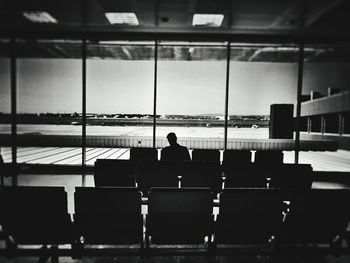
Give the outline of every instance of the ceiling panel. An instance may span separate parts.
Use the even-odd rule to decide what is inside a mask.
[[[73,31],[89,29],[103,32],[107,30],[111,32],[173,32],[178,33],[187,32],[234,33],[247,33],[256,32],[266,34],[277,31],[286,34],[293,33],[299,28],[302,21],[302,10],[305,10],[305,18],[306,34],[315,33],[325,35],[336,33],[342,35],[350,36],[349,19],[350,1],[344,0],[231,0],[147,0],[52,0],[10,0],[1,0],[0,5],[0,26],[1,32],[28,31],[42,30]],[[192,17],[194,13],[202,13],[213,14],[217,13],[224,14],[225,18],[220,28],[204,27],[196,28],[192,27]],[[134,27],[123,25],[111,25],[105,17],[105,12],[135,12],[141,25]],[[58,20],[58,24],[42,24],[34,23],[23,17],[23,11],[43,11],[48,12]]]

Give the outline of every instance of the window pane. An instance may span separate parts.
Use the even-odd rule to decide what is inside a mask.
[[[168,145],[166,135],[170,132],[175,132],[180,143],[190,148],[203,148],[224,149],[224,116],[226,69],[226,47],[225,43],[173,43],[169,42],[159,44],[158,52],[157,107],[157,147],[161,148]]]
[[[313,164],[314,170],[325,171],[335,171],[350,172],[350,134],[349,127],[350,121],[349,117],[350,109],[350,77],[349,73],[350,67],[350,46],[346,45],[320,45],[307,45],[305,49],[307,53],[312,54],[305,58],[303,76],[303,89],[302,93],[304,102],[301,105],[301,115],[305,124],[303,132],[301,134],[301,139],[322,140],[332,140],[338,142],[338,151],[314,152],[300,152],[301,161],[308,161]]]
[[[294,139],[294,130],[293,111],[295,112],[297,97],[298,47],[293,45],[269,44],[241,44],[237,43],[231,45],[230,69],[228,138],[227,149],[242,149],[253,150],[253,161],[255,150],[276,150],[285,149],[284,144],[276,146],[273,141],[268,139]],[[284,151],[284,162],[294,162],[294,153]],[[272,119],[271,115],[278,116],[282,114],[285,114],[282,121],[276,121],[277,118]],[[268,129],[270,124],[271,130]]]
[[[268,128],[270,113],[270,105],[275,104],[292,104],[296,103],[297,76],[297,66],[298,48],[292,46],[268,45],[237,45],[231,45],[230,79],[229,100],[229,110],[228,139],[244,138],[255,139],[269,139],[269,132]]]
[[[154,79],[154,43],[138,42],[100,41],[100,42],[88,42],[87,79],[87,145],[95,148],[88,148],[86,153],[87,155],[87,165],[93,165],[96,158],[123,159],[129,159],[129,147],[153,147],[153,101]]]
[[[42,40],[28,41],[22,40],[17,43],[18,56],[17,63],[17,101],[18,123],[17,129],[19,146],[17,155],[18,163],[58,164],[81,165],[81,142],[82,78],[81,41],[55,40]]]

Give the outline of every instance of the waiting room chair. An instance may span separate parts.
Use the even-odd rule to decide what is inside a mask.
[[[1,192],[1,199],[2,209],[1,222],[4,233],[7,237],[7,245],[13,248],[19,245],[50,245],[71,244],[73,240],[72,223],[69,215],[67,211],[67,194],[64,187],[33,187],[22,186],[18,187],[5,187]]]
[[[243,167],[251,164],[251,151],[247,150],[225,150],[223,154],[223,166],[224,172],[226,169]]]
[[[269,185],[272,188],[280,188],[286,191],[290,191],[294,189],[311,189],[312,184],[313,180],[313,170],[311,164],[282,164],[271,167],[273,170],[271,173],[271,179]]]
[[[101,159],[97,159],[95,163],[95,169],[94,176],[95,186],[98,187],[106,186],[125,187],[135,187],[135,175],[134,162],[127,160],[121,160]]]
[[[137,177],[138,187],[145,197],[152,187],[172,187],[177,188],[179,184],[179,163],[175,162],[162,161],[146,162],[147,161],[138,163],[136,170],[137,170]]]
[[[281,193],[278,189],[262,189],[240,188],[233,188],[231,189],[225,189],[220,196],[220,207],[219,214],[217,218],[215,236],[215,244],[221,244],[268,245],[272,237],[280,233],[283,219],[282,215],[283,201]]]
[[[331,246],[336,244],[337,241],[341,241],[342,234],[344,235],[350,219],[350,196],[348,190],[340,189],[312,189],[310,190],[304,190],[296,191],[291,195],[289,211],[283,224],[283,236],[281,240],[282,244],[292,246],[300,245],[303,246],[311,245],[313,246],[322,244]]]
[[[131,148],[130,151],[130,160],[135,161],[154,161],[158,160],[158,153],[156,148]]]
[[[181,183],[181,187],[206,187],[210,188],[213,192],[218,193],[222,188],[222,172],[221,167],[219,164],[211,162],[197,162],[194,161],[190,162],[186,162],[181,165],[180,169]]]
[[[271,164],[275,165],[278,164],[282,164],[283,162],[283,152],[281,151],[271,151],[265,150],[267,151],[260,150],[255,152],[255,158],[254,163],[262,165],[267,165],[267,166]]]
[[[152,244],[174,245],[207,244],[210,242],[210,236],[213,231],[213,200],[209,188],[188,188],[184,189],[168,188],[152,188],[149,197],[149,207],[148,207],[146,240]]]
[[[226,167],[224,172],[225,176],[225,188],[233,188],[237,187],[242,188],[267,188],[267,180],[264,173],[254,164],[250,163],[245,165],[238,165],[235,167]]]
[[[220,152],[219,150],[211,149],[194,149],[192,152],[192,161],[193,161],[212,162],[220,164]]]
[[[141,213],[141,194],[136,188],[106,187],[97,188],[89,187],[76,187],[74,196],[75,204],[74,222],[76,233],[76,239],[80,241],[82,246],[85,244],[122,245],[138,244],[143,247],[143,219]]]

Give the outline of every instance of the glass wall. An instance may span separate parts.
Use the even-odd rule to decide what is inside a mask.
[[[81,140],[82,128],[81,124],[82,100],[82,74],[81,41],[53,40],[35,40],[31,41],[19,40],[17,44],[17,104],[18,122],[17,129],[19,146],[17,150],[17,163],[64,164],[81,165]]]
[[[89,40],[87,44],[86,77],[86,165],[93,166],[96,158],[129,159],[129,147],[153,147],[154,143],[158,149],[168,145],[166,135],[170,132],[176,132],[180,143],[190,148],[225,149],[225,110],[227,63],[227,43],[175,42],[157,42],[157,62],[155,56],[156,47],[155,42]],[[82,126],[83,77],[82,42],[67,40],[17,40],[17,131],[18,135],[17,162],[33,164],[82,165]],[[291,44],[247,44],[235,43],[230,45],[227,146],[229,150],[236,141],[264,140],[269,138],[270,108],[272,104],[294,104],[294,118],[296,107],[299,47]],[[304,48],[304,61],[301,121],[301,139],[325,139],[338,140],[339,148],[338,152],[300,152],[300,163],[313,163],[314,170],[327,170],[348,171],[350,166],[341,163],[345,156],[346,163],[350,158],[345,144],[349,135],[349,111],[337,98],[344,98],[349,93],[349,48],[345,46],[309,45]],[[0,137],[2,142],[11,133],[10,116],[11,108],[9,42],[1,40],[1,73]],[[324,112],[306,110],[309,104],[335,99],[329,108]],[[7,163],[11,161],[11,150],[2,143],[1,153]],[[294,163],[294,152],[285,152],[285,162]],[[156,121],[156,142],[153,141],[154,117]],[[331,154],[333,158],[325,162],[324,156]],[[90,176],[87,184],[93,184]]]
[[[122,159],[129,159],[129,149],[123,149],[123,143],[128,139],[127,144],[132,144],[132,139],[136,140],[139,147],[153,147],[153,118],[154,86],[154,42],[146,42],[90,41],[87,46],[87,144],[91,146],[94,142],[101,147],[88,147],[86,150],[86,164],[93,165],[97,155],[99,158]]]
[[[157,102],[157,147],[162,147],[167,146],[166,135],[170,132],[175,132],[181,144],[185,145],[190,148],[212,148],[217,147],[224,148],[224,125],[226,74],[226,64],[227,44],[223,43],[194,43],[186,42],[182,43],[164,42],[160,42],[158,49]],[[201,143],[196,143],[199,139]]]
[[[2,157],[4,162],[12,162],[12,153],[10,145],[11,127],[11,101],[10,70],[10,49],[9,40],[4,39],[0,39],[0,153]]]

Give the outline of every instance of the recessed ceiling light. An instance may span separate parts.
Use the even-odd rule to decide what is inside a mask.
[[[121,24],[131,25],[135,25],[135,26],[139,25],[139,22],[137,18],[135,13],[127,12],[116,13],[114,12],[107,12],[109,13],[105,13],[105,15],[110,23],[113,24],[118,24],[123,25]]]
[[[216,27],[220,27],[222,22],[224,18],[224,15],[222,14],[194,14],[193,17],[192,25],[195,26],[201,26]]]
[[[23,16],[30,20],[31,22],[38,23],[58,23],[58,21],[48,13],[47,12],[39,11],[29,11],[27,12],[23,12]]]

